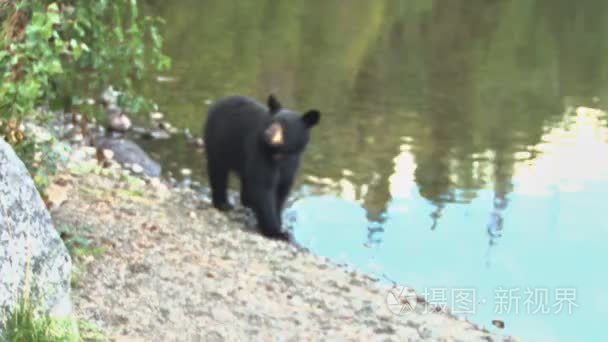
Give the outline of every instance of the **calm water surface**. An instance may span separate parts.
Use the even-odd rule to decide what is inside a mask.
[[[608,129],[603,111],[608,97],[608,2],[600,0],[493,0],[385,0],[353,2],[319,0],[297,1],[258,0],[254,1],[146,1],[147,12],[162,15],[167,21],[165,33],[168,52],[174,60],[173,82],[151,80],[143,85],[143,91],[157,100],[172,123],[199,134],[209,101],[237,92],[262,99],[272,90],[287,106],[301,110],[318,107],[323,113],[322,124],[315,129],[290,209],[285,213],[293,225],[297,239],[317,253],[416,290],[438,305],[445,305],[476,322],[490,327],[493,319],[505,320],[507,333],[536,341],[597,341],[604,333],[608,315],[607,273],[606,269],[608,232],[606,195],[608,191]],[[204,182],[203,155],[197,155],[181,138],[146,145],[172,171],[188,166]]]

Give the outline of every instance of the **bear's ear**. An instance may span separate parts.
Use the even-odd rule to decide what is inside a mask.
[[[278,112],[282,107],[281,103],[279,102],[273,94],[270,94],[267,101],[267,106],[268,104],[270,114],[274,114]]]
[[[308,128],[310,128],[316,125],[320,120],[321,113],[317,110],[311,110],[303,114],[301,118],[302,120]]]

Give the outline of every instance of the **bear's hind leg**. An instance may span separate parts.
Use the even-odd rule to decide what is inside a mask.
[[[232,209],[234,207],[228,202],[227,195],[228,169],[224,168],[212,167],[208,168],[210,184],[212,192],[212,201],[215,208],[221,211],[227,211]]]

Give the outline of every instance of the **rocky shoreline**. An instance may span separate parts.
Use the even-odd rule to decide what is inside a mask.
[[[297,341],[301,340],[440,341],[503,341],[512,338],[496,335],[476,325],[435,310],[418,297],[413,311],[394,314],[387,305],[387,296],[392,289],[366,276],[336,265],[325,259],[287,244],[266,239],[251,229],[252,225],[242,210],[225,216],[212,208],[207,197],[188,188],[173,187],[160,179],[134,174],[111,160],[99,161],[96,148],[73,146],[65,152],[68,160],[54,178],[48,190],[51,214],[56,226],[88,227],[89,237],[104,253],[77,266],[84,269],[73,292],[74,310],[78,319],[93,323],[101,329],[106,339],[117,341],[207,341],[274,340]]]

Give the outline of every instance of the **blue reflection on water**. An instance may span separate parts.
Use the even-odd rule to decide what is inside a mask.
[[[607,275],[602,263],[608,260],[608,252],[605,245],[608,240],[608,226],[603,216],[606,209],[605,196],[608,192],[608,153],[607,134],[596,136],[596,145],[590,144],[589,135],[574,133],[565,145],[559,145],[534,165],[520,168],[514,175],[514,188],[507,198],[497,200],[492,189],[481,190],[470,203],[447,203],[438,211],[437,206],[423,198],[411,177],[403,176],[411,182],[400,191],[394,191],[381,224],[367,221],[366,211],[358,202],[329,195],[304,197],[294,203],[289,212],[296,213],[293,223],[296,239],[314,252],[362,271],[412,287],[421,295],[432,289],[446,289],[447,305],[454,308],[453,291],[460,289],[474,289],[477,303],[466,317],[489,328],[493,319],[505,320],[506,332],[530,340],[552,341],[593,340],[602,334],[608,312]],[[568,313],[568,302],[557,297],[573,295],[572,313]],[[576,148],[567,148],[580,144],[591,155],[577,155]],[[374,233],[370,235],[369,227],[376,227]]]

